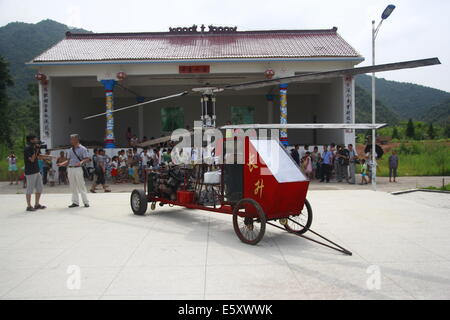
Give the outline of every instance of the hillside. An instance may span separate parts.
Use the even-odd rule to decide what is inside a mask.
[[[355,103],[356,107],[355,114],[357,123],[368,123],[372,122],[372,99],[370,94],[365,90],[358,86],[355,86]],[[381,123],[397,124],[400,120],[399,116],[394,112],[387,107],[381,102],[378,99],[376,102],[376,122]]]
[[[443,103],[435,106],[426,111],[422,117],[424,122],[430,122],[440,124],[450,124],[450,98]]]
[[[415,120],[424,120],[423,118],[427,111],[434,106],[439,105],[450,99],[450,93],[436,89],[410,83],[406,83],[386,80],[378,77],[376,81],[377,97],[386,106],[399,115],[401,119],[405,120],[411,118]],[[371,92],[371,77],[367,75],[360,75],[356,77],[356,84],[368,92]],[[450,110],[448,110],[448,114],[450,114]]]
[[[64,38],[66,31],[71,30],[77,32],[89,32],[82,29],[72,29],[65,25],[52,20],[44,20],[38,23],[33,24],[18,22],[10,23],[0,28],[0,54],[10,63],[10,69],[15,85],[9,91],[11,97],[20,99],[28,97],[27,84],[34,81],[35,71],[27,67],[25,63],[29,61],[59,41]]]

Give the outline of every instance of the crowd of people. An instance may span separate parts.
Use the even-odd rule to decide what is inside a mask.
[[[33,211],[46,208],[39,203],[40,196],[44,185],[55,186],[57,176],[58,184],[69,184],[72,194],[72,203],[69,207],[79,207],[79,194],[82,199],[85,207],[89,207],[85,178],[89,178],[93,182],[89,191],[95,194],[98,186],[102,187],[105,192],[110,192],[108,181],[114,184],[125,183],[139,184],[145,180],[146,169],[156,169],[163,165],[171,162],[171,152],[174,145],[171,141],[151,147],[144,147],[141,151],[136,147],[120,150],[114,155],[110,156],[101,148],[94,149],[92,157],[89,153],[88,149],[80,144],[79,136],[75,134],[70,137],[71,147],[67,152],[61,151],[58,157],[52,156],[50,150],[46,149],[44,153],[41,152],[42,147],[36,136],[30,134],[27,138],[27,145],[24,151],[24,166],[20,175],[16,156],[12,151],[7,158],[11,185],[23,179],[25,189],[26,187],[27,211]],[[357,184],[357,166],[359,166],[360,184],[367,184],[371,182],[373,169],[376,163],[372,163],[371,148],[366,147],[364,155],[358,155],[353,145],[344,146],[333,144],[323,146],[321,152],[316,145],[311,151],[307,144],[301,151],[298,144],[291,151],[292,159],[302,168],[308,179],[328,183],[334,178],[338,183],[346,182],[350,184]],[[389,167],[389,182],[396,182],[399,159],[394,149],[388,159]],[[35,190],[36,196],[35,206],[31,206],[31,195]],[[55,159],[57,175],[53,163]]]
[[[354,184],[358,183],[357,174],[357,167],[359,166],[360,177],[359,184],[366,184],[371,183],[372,177],[372,171],[377,162],[373,163],[371,150],[360,157],[351,143],[347,147],[344,145],[337,145],[333,143],[332,144],[323,146],[323,151],[319,153],[319,149],[316,145],[311,151],[307,144],[300,152],[300,145],[296,145],[291,151],[291,155],[294,161],[299,165],[310,180],[318,179],[321,182],[329,183],[333,178],[339,183],[346,182],[350,184]],[[394,149],[389,159],[390,182],[396,182],[398,163],[398,157]]]
[[[163,163],[168,163],[172,160],[170,154],[173,148],[168,144],[162,144],[152,148],[144,147],[140,152],[136,147],[119,150],[116,155],[111,157],[106,154],[104,149],[94,149],[94,153],[92,157],[92,169],[88,174],[94,182],[90,191],[95,193],[96,187],[101,185],[105,192],[110,192],[105,180],[110,180],[113,184],[128,183],[138,184],[144,181],[145,169],[157,169]]]
[[[103,148],[94,149],[89,166],[83,169],[84,177],[93,181],[90,192],[96,192],[97,187],[101,186],[105,192],[110,192],[107,181],[114,184],[125,183],[131,183],[138,184],[144,181],[145,168],[158,168],[161,164],[170,162],[172,146],[169,142],[152,148],[145,147],[140,151],[135,147],[118,151],[116,155],[108,156]],[[373,166],[371,152],[359,157],[352,143],[347,146],[331,144],[323,146],[323,151],[319,152],[319,148],[315,145],[312,149],[307,145],[300,151],[300,145],[296,145],[291,151],[291,155],[295,162],[299,165],[310,180],[317,180],[321,182],[329,182],[333,179],[339,182],[346,182],[353,185],[358,182],[356,171],[359,165],[360,184],[366,184],[371,183],[371,174]],[[51,157],[37,159],[37,163],[44,185],[53,186],[57,184],[62,185],[68,185],[68,167],[60,165],[68,160],[68,152],[61,151],[56,159],[57,175]],[[23,188],[27,186],[24,172],[20,176],[16,156],[12,151],[7,158],[10,184],[18,184],[19,180],[23,181]],[[389,158],[389,182],[396,182],[398,163],[398,157],[394,149]],[[45,155],[50,156],[50,151],[46,150]]]

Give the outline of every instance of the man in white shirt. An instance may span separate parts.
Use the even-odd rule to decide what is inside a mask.
[[[67,160],[56,165],[59,166],[68,166],[68,176],[70,189],[72,193],[72,203],[69,208],[79,207],[79,194],[80,194],[85,207],[89,207],[89,202],[87,196],[87,191],[84,178],[83,165],[91,160],[89,156],[88,150],[82,145],[80,143],[79,134],[72,134],[70,137],[70,142],[72,147],[68,152]]]
[[[141,159],[141,164],[143,171],[146,167],[147,169],[147,164],[150,159],[150,155],[148,149],[148,147],[144,147],[143,150],[140,155]]]

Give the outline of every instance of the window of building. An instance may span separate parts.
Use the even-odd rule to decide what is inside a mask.
[[[246,106],[232,106],[231,109],[231,122],[234,124],[249,124],[254,123],[254,113],[255,109],[254,107]]]
[[[184,128],[184,109],[181,107],[164,107],[162,108],[161,109],[161,123],[162,131],[167,132],[171,132],[175,130],[180,128]]]

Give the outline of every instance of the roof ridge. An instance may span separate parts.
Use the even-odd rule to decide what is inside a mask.
[[[267,30],[248,30],[244,31],[224,32],[187,32],[185,33],[169,32],[164,31],[160,32],[137,32],[115,33],[74,33],[70,31],[66,31],[66,39],[75,38],[91,38],[114,37],[135,37],[158,36],[206,36],[229,35],[262,34],[284,34],[288,33],[295,34],[304,34],[327,33],[337,33],[337,27],[333,27],[332,29],[289,29]]]

